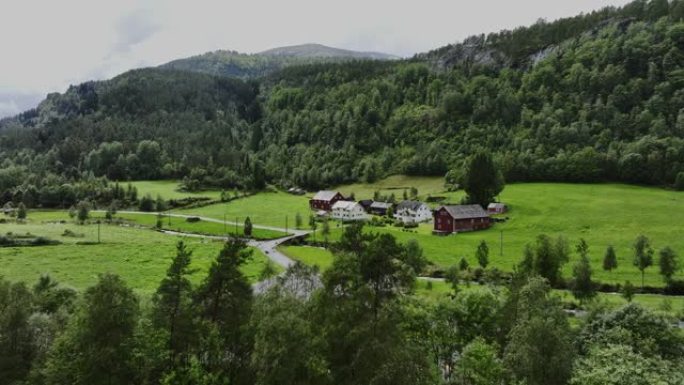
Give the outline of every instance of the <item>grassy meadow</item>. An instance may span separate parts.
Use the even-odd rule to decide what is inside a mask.
[[[590,256],[596,280],[612,283],[622,283],[628,279],[638,286],[641,282],[640,272],[632,265],[633,254],[632,245],[639,233],[649,237],[655,251],[654,265],[646,270],[646,285],[662,286],[663,282],[657,268],[657,251],[665,246],[670,246],[684,259],[684,228],[677,218],[684,218],[684,193],[655,188],[615,184],[586,184],[529,183],[507,185],[499,199],[510,207],[506,222],[495,224],[490,230],[457,234],[444,237],[431,235],[432,225],[427,223],[409,232],[391,226],[367,228],[367,231],[394,234],[402,243],[414,238],[419,242],[429,260],[439,267],[447,267],[458,262],[464,256],[472,266],[476,264],[474,256],[477,245],[484,239],[490,247],[490,265],[509,271],[520,261],[525,244],[533,241],[540,233],[552,236],[562,235],[568,240],[574,252],[574,246],[580,238],[584,238],[590,246]],[[404,185],[417,187],[421,195],[426,191],[444,196],[451,202],[458,202],[464,192],[443,192],[435,191],[442,178],[417,178],[414,183],[408,178],[395,178],[377,183],[377,186]],[[608,245],[615,246],[618,259],[618,268],[610,273],[600,269],[603,256]],[[354,189],[357,199],[364,198],[358,191],[372,194],[376,189],[373,184],[357,184],[349,186],[349,190]],[[570,276],[576,255],[573,251],[570,263],[565,266],[564,276]],[[332,224],[331,240],[338,238],[342,229]],[[684,271],[680,271],[677,278],[684,279]],[[500,245],[503,237],[503,253]]]
[[[178,182],[173,180],[155,180],[153,181],[131,181],[131,185],[135,186],[138,192],[138,196],[141,197],[148,194],[155,198],[159,195],[165,200],[186,198],[191,197],[205,197],[213,199],[220,199],[221,190],[208,190],[192,192],[180,191]],[[126,187],[129,182],[120,182],[120,186]]]
[[[23,247],[0,247],[0,275],[13,281],[23,281],[31,285],[43,274],[49,274],[61,283],[81,290],[95,283],[99,273],[112,272],[120,275],[135,291],[145,295],[153,293],[159,282],[163,277],[175,252],[176,243],[182,239],[193,252],[192,267],[197,271],[191,276],[194,282],[199,283],[205,275],[211,263],[222,247],[222,243],[195,238],[170,236],[146,229],[102,224],[100,231],[101,243],[97,244],[97,225],[78,225],[69,220],[64,223],[52,222],[51,217],[56,217],[59,212],[29,212],[29,220],[25,224],[9,223],[0,223],[0,234],[13,233],[43,236],[63,243],[59,245]],[[253,249],[253,258],[244,268],[244,273],[254,282],[267,259],[258,249]],[[72,231],[73,236],[64,236],[66,230]]]
[[[298,212],[302,217],[303,227],[308,228],[308,223],[310,211],[307,197],[291,195],[285,192],[265,192],[231,201],[195,208],[174,210],[173,212],[182,214],[204,216],[223,220],[225,214],[226,220],[242,223],[248,215],[253,224],[285,228],[287,219],[287,227],[292,230],[295,226],[295,217]]]

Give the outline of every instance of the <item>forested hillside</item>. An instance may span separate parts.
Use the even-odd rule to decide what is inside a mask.
[[[314,188],[359,180],[371,181],[389,173],[401,172],[416,175],[445,175],[458,180],[463,160],[480,147],[493,153],[507,181],[620,181],[645,184],[684,186],[684,30],[682,1],[636,1],[620,9],[612,9],[465,40],[473,58],[500,57],[499,61],[460,59],[451,46],[405,61],[358,61],[290,66],[254,82],[158,68],[132,71],[109,81],[82,84],[61,95],[52,95],[37,109],[0,123],[0,149],[3,161],[0,184],[5,199],[31,189],[37,195],[46,185],[61,186],[104,176],[112,180],[151,178],[185,178],[187,187],[210,185],[225,187],[261,188],[265,182]]]
[[[365,59],[384,60],[396,59],[396,57],[387,54],[371,52],[359,52],[335,48],[317,44],[304,44],[301,45],[276,48],[254,54],[245,54],[234,51],[220,50],[182,59],[172,61],[161,66],[163,68],[202,73],[219,76],[237,77],[243,79],[251,79],[266,76],[288,66],[333,62],[340,62]]]

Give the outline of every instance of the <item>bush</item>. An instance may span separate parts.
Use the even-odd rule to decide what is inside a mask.
[[[674,188],[679,191],[684,191],[684,171],[682,171],[678,173],[675,179],[675,181]]]
[[[186,222],[191,223],[195,223],[200,221],[201,219],[198,217],[188,217],[187,219],[186,217]]]

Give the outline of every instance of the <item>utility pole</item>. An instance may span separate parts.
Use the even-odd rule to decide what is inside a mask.
[[[287,235],[288,231],[288,217],[286,214],[285,219],[285,230],[286,230],[285,232]]]
[[[101,234],[100,230],[100,226],[101,222],[100,220],[97,220],[98,230],[98,244],[101,243],[100,232]]]
[[[227,230],[226,226],[227,228],[226,219],[226,213],[224,212],[223,218],[224,230],[224,234],[227,235]]]
[[[171,214],[167,212],[168,223],[169,229],[171,226]]]

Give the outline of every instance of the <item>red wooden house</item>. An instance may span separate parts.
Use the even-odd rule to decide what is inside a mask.
[[[320,191],[309,201],[311,210],[318,210],[331,211],[334,204],[338,201],[345,200],[344,196],[340,193],[336,191]]]
[[[445,234],[486,229],[491,226],[491,221],[488,213],[479,205],[451,205],[440,207],[433,212],[434,233],[439,234]]]

